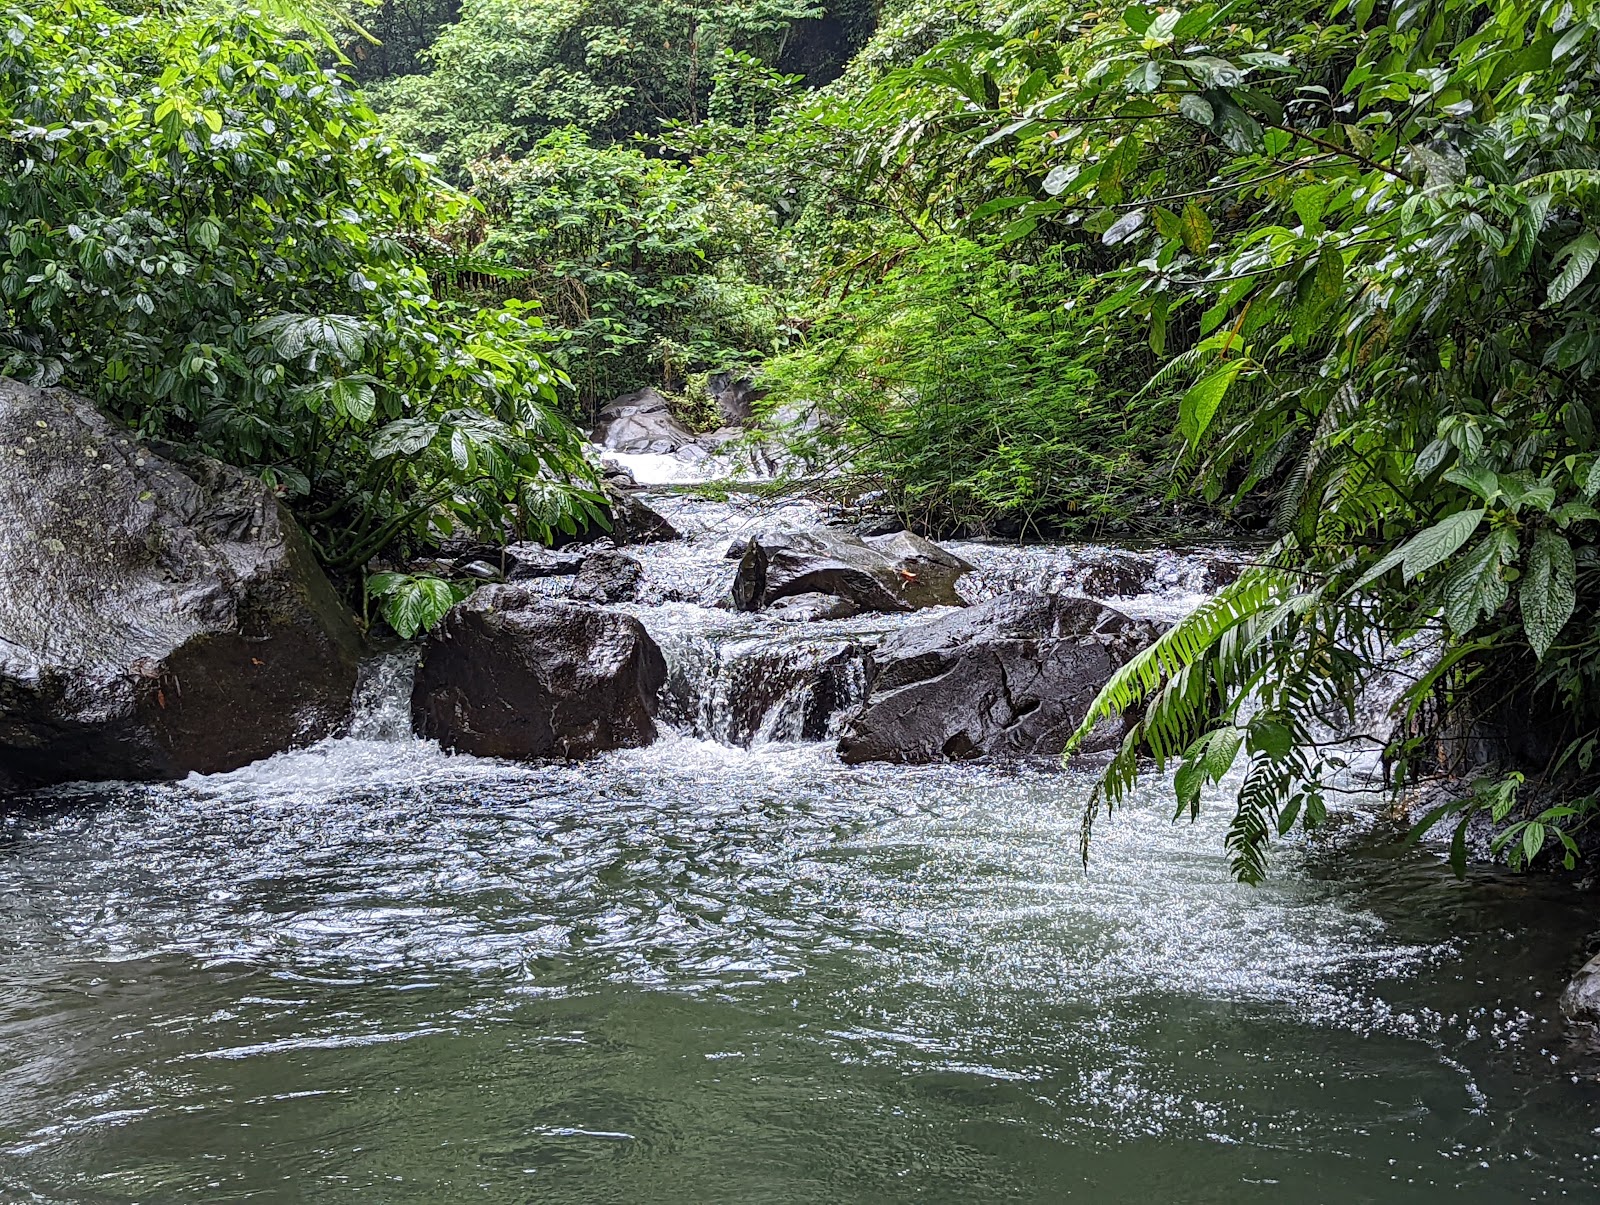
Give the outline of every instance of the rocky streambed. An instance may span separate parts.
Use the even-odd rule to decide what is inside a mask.
[[[1093,1199],[1364,1200],[1581,1198],[1600,1190],[1592,1052],[1556,1004],[1593,924],[1594,893],[1476,866],[1460,884],[1368,810],[1341,807],[1318,835],[1279,843],[1272,880],[1255,890],[1228,879],[1220,806],[1177,826],[1161,786],[1141,787],[1099,831],[1087,873],[1075,845],[1094,770],[1061,769],[1052,753],[1096,681],[1227,575],[1230,552],[915,543],[797,502],[701,499],[658,489],[617,499],[649,539],[608,548],[449,550],[448,570],[491,581],[423,646],[357,658],[273,498],[254,484],[105,429],[61,399],[25,411],[0,394],[0,432],[45,472],[1,474],[0,551],[40,579],[8,582],[0,660],[0,762],[12,780],[0,821],[0,1198],[36,1201],[442,1202],[1051,1200],[1080,1188]],[[78,594],[68,552],[106,547]]]

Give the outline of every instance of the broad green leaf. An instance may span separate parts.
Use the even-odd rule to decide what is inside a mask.
[[[1220,368],[1198,382],[1186,392],[1180,403],[1178,429],[1192,449],[1197,447],[1213,419],[1223,400],[1244,366],[1244,360],[1236,359],[1227,362]]]
[[[1484,517],[1485,511],[1478,509],[1461,511],[1446,517],[1408,541],[1401,551],[1401,562],[1403,577],[1408,582],[1452,556],[1476,532]]]
[[[1481,616],[1495,614],[1509,597],[1509,585],[1502,576],[1503,567],[1514,553],[1516,546],[1515,534],[1502,528],[1484,537],[1470,554],[1458,562],[1444,582],[1442,591],[1445,619],[1456,636],[1468,635]]]
[[[1537,657],[1542,660],[1571,617],[1576,605],[1576,568],[1574,552],[1568,539],[1547,527],[1541,527],[1535,537],[1527,558],[1525,571],[1518,585],[1519,602],[1525,633]]]
[[[1547,304],[1555,305],[1565,300],[1588,276],[1600,256],[1600,238],[1591,232],[1585,231],[1562,248],[1556,255],[1557,262],[1566,261],[1561,270],[1548,286]]]
[[[1213,237],[1213,228],[1204,211],[1192,199],[1186,203],[1182,215],[1182,236],[1185,246],[1193,255],[1201,256],[1207,253]]]

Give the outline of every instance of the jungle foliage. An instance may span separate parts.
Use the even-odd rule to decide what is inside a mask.
[[[972,211],[1002,242],[1068,235],[1118,252],[1096,313],[1108,323],[1137,322],[1165,363],[1156,380],[1182,384],[1176,427],[1195,480],[1209,498],[1274,497],[1278,540],[1263,563],[1124,669],[1084,723],[1137,707],[1141,717],[1103,783],[1106,802],[1122,798],[1152,753],[1158,768],[1175,766],[1180,814],[1243,759],[1229,843],[1240,878],[1260,879],[1269,835],[1319,821],[1350,752],[1326,734],[1356,722],[1360,689],[1384,672],[1410,675],[1395,721],[1364,735],[1400,781],[1437,764],[1440,733],[1471,727],[1505,701],[1558,730],[1538,773],[1589,775],[1597,746],[1596,497],[1600,490],[1593,398],[1599,355],[1594,104],[1600,13],[1587,5],[1447,0],[1272,5],[1238,1],[1160,8],[1019,10],[1002,23],[957,34],[882,84],[877,103],[903,118],[874,165],[880,173],[927,180],[969,162],[1017,186]],[[1559,814],[1522,830],[1526,855],[1567,842]]]
[[[386,137],[347,81],[318,63],[323,47],[285,36],[281,27],[254,11],[201,9],[129,15],[97,0],[53,0],[42,6],[0,8],[0,113],[7,135],[0,161],[0,370],[38,382],[67,385],[97,398],[146,435],[180,442],[256,472],[290,500],[331,565],[356,567],[401,535],[460,525],[497,534],[507,526],[540,537],[594,513],[599,500],[573,431],[555,415],[557,376],[542,356],[550,339],[525,303],[479,310],[441,300],[430,285],[433,230],[460,213],[465,200],[434,180],[425,164]]]

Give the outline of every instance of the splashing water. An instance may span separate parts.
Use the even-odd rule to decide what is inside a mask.
[[[100,783],[43,796],[0,820],[0,1199],[44,1202],[835,1201],[1178,1201],[1591,1199],[1600,1183],[1592,1063],[1559,1030],[1553,1000],[1591,921],[1595,898],[1548,882],[1479,872],[1460,884],[1359,811],[1344,811],[1316,838],[1286,845],[1265,888],[1228,881],[1219,808],[1173,826],[1166,795],[1151,787],[1099,825],[1087,873],[1075,847],[1090,775],[975,766],[841,767],[824,737],[861,688],[852,659],[905,616],[794,624],[702,606],[732,575],[718,548],[762,516],[703,504],[691,540],[642,551],[651,588],[676,600],[635,604],[673,667],[661,741],[580,764],[514,765],[448,754],[408,735],[409,659],[399,654],[369,667],[350,735],[232,772],[159,787]],[[1021,584],[1071,587],[1117,550],[962,547],[977,597]],[[1136,554],[1119,564],[1131,606],[1178,613],[1205,589],[1206,554]],[[820,699],[817,667],[838,668]]]

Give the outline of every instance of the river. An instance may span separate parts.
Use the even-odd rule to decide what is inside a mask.
[[[1093,777],[1036,767],[841,767],[825,742],[794,740],[792,698],[738,721],[740,682],[770,678],[773,662],[865,638],[899,619],[788,625],[703,607],[705,583],[727,577],[720,550],[753,517],[702,504],[689,541],[645,553],[652,596],[634,606],[664,645],[675,674],[669,733],[654,745],[576,765],[518,766],[447,755],[406,733],[404,659],[375,665],[353,734],[237,771],[170,785],[96,784],[39,795],[0,819],[0,1197],[5,1202],[973,1202],[1501,1201],[1600,1198],[1600,1062],[1562,1027],[1555,1000],[1595,921],[1595,893],[1480,868],[1458,883],[1432,850],[1400,852],[1393,827],[1347,807],[1319,834],[1282,843],[1263,888],[1228,881],[1219,809],[1175,826],[1166,795],[1152,788],[1100,825],[1087,873],[1076,857],[1079,811]],[[1029,581],[1060,585],[1105,550],[963,547],[981,594]],[[1202,559],[1160,556],[1147,592],[1118,605],[1160,618],[1194,605]]]

